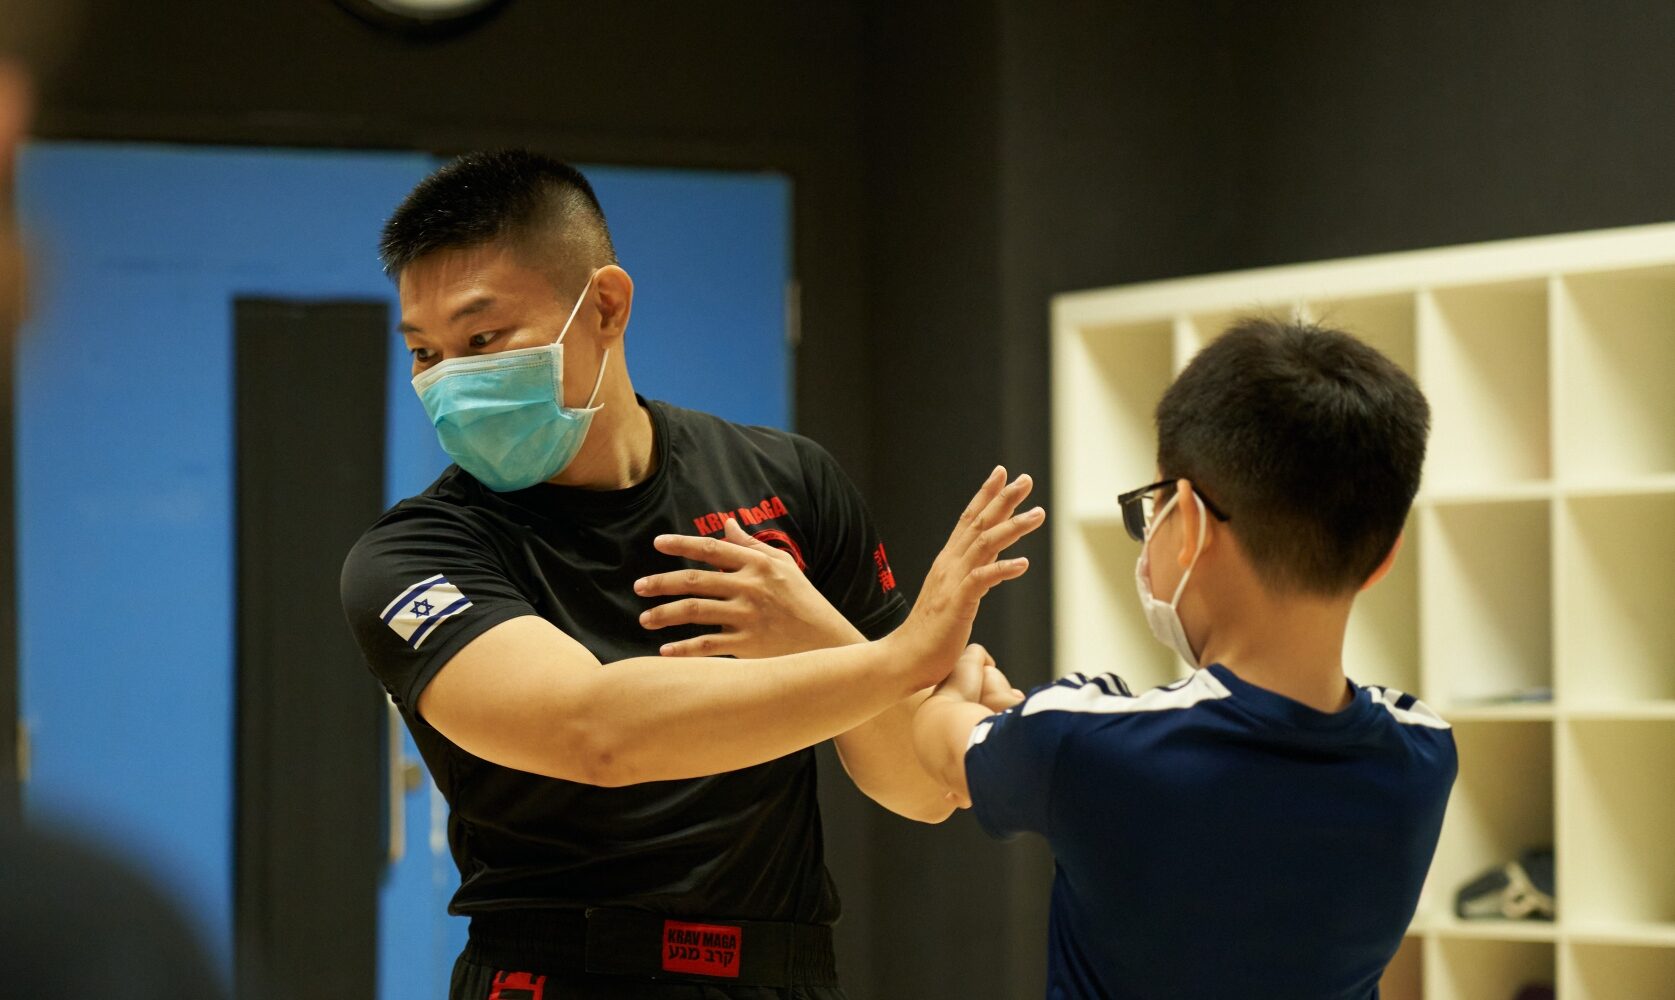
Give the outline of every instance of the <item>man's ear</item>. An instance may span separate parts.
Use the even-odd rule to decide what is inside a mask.
[[[1178,561],[1183,570],[1191,566],[1196,558],[1200,558],[1212,545],[1215,535],[1215,524],[1200,507],[1188,479],[1177,480],[1176,506],[1182,532],[1181,547],[1178,554]],[[1199,548],[1199,533],[1202,529],[1204,533],[1203,546]]]
[[[1363,593],[1385,577],[1393,567],[1405,539],[1405,531],[1396,540],[1382,562],[1359,588]]]
[[[619,340],[624,336],[631,309],[634,288],[632,279],[624,269],[612,263],[600,269],[594,279],[595,295],[599,310],[599,331],[601,341],[609,342]]]

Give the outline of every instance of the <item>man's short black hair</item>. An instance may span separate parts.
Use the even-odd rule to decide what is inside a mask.
[[[500,244],[531,254],[534,263],[560,270],[572,266],[587,270],[617,262],[603,211],[587,179],[574,168],[555,159],[524,150],[469,153],[446,164],[417,185],[385,223],[379,254],[385,271],[393,278],[414,261],[436,251]]]
[[[1309,323],[1255,317],[1240,319],[1195,357],[1166,392],[1156,410],[1161,476],[1189,479],[1231,518],[1228,524],[1265,584],[1279,591],[1337,596],[1358,589],[1382,563],[1401,533],[1420,482],[1429,426],[1429,404],[1412,378],[1382,353],[1344,332]]]

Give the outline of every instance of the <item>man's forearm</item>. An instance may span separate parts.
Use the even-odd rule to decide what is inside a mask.
[[[593,672],[564,710],[581,729],[588,783],[611,786],[700,776],[741,769],[781,757],[846,732],[878,715],[905,695],[899,670],[892,670],[882,643],[868,643],[759,660],[697,659],[684,661],[677,670],[664,658],[637,658],[616,662]]]

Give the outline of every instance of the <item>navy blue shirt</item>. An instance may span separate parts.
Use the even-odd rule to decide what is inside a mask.
[[[1133,696],[1116,675],[1073,676],[1036,690],[1020,705],[978,724],[965,759],[974,812],[986,831],[1000,838],[1031,831],[1047,837],[1057,862],[1051,902],[1048,994],[1050,998],[1365,1000],[1378,996],[1378,982],[1411,920],[1433,853],[1458,764],[1452,731],[1433,711],[1410,696],[1381,687],[1357,687],[1349,707],[1327,714],[1241,680],[1223,665],[1212,665],[1175,684]]]

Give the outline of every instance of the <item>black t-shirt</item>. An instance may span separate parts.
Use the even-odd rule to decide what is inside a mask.
[[[397,703],[451,811],[448,837],[462,881],[449,910],[460,915],[510,909],[634,906],[672,915],[830,923],[840,907],[823,862],[813,749],[745,769],[708,777],[604,789],[497,766],[454,746],[415,711],[419,693],[452,656],[487,629],[518,616],[539,615],[585,646],[603,664],[657,654],[661,644],[707,631],[700,626],[649,631],[637,623],[640,612],[668,598],[642,599],[631,589],[639,577],[695,565],[657,553],[651,542],[660,533],[718,535],[731,517],[759,538],[792,553],[821,593],[863,633],[876,638],[898,625],[907,612],[863,500],[833,459],[814,442],[779,430],[736,425],[706,414],[643,400],[653,419],[657,462],[651,477],[627,490],[594,491],[546,485],[495,494],[455,466],[422,494],[394,506],[366,532],[346,559],[341,585],[345,611],[368,663]],[[691,669],[671,659],[670,670]]]

